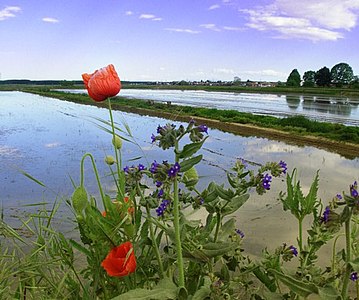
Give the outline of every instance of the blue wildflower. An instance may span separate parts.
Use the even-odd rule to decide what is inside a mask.
[[[125,168],[123,169],[125,173],[130,173],[130,167],[129,166],[125,166],[127,167],[123,167]]]
[[[157,216],[159,217],[163,216],[165,211],[167,207],[170,203],[170,201],[168,200],[163,200],[159,206],[156,210]]]
[[[151,165],[150,169],[149,169],[152,174],[156,172],[159,166],[159,162],[158,164],[156,161],[155,159]]]
[[[350,276],[350,279],[353,281],[357,281],[358,279],[358,273],[356,272],[352,272]]]
[[[294,256],[297,256],[298,255],[298,251],[297,248],[292,245],[290,246],[289,247],[290,252],[291,251]]]
[[[158,134],[161,133],[161,132],[163,128],[159,125],[158,124],[157,131]]]
[[[160,198],[162,197],[164,193],[163,189],[160,189],[158,192],[157,197]]]
[[[329,220],[330,208],[331,207],[327,206],[324,211],[321,220],[323,223],[327,223]]]
[[[245,235],[244,234],[240,229],[237,229],[235,230],[238,235],[242,238],[244,238]]]
[[[205,125],[200,125],[198,126],[199,132],[206,132],[204,133],[208,134],[208,127]]]
[[[200,198],[199,203],[201,205],[205,204],[204,203],[204,199],[202,198]]]
[[[338,200],[342,200],[342,198],[343,198],[341,194],[337,194],[336,197]]]
[[[145,170],[145,166],[141,164],[138,165],[138,170],[141,171]]]
[[[351,189],[351,196],[355,198],[359,196],[358,192],[353,186]]]
[[[160,187],[162,184],[162,182],[160,181],[156,181],[155,183],[156,187]]]
[[[156,137],[153,133],[151,136],[151,141],[153,144],[156,140]]]
[[[180,165],[177,161],[168,171],[168,176],[171,178],[175,177],[180,170]]]
[[[265,174],[265,175],[262,179],[262,187],[267,190],[270,190],[270,183],[272,180],[272,176],[268,175],[270,174]]]
[[[279,163],[279,165],[282,169],[282,173],[285,174],[286,174],[287,170],[287,164],[283,161],[281,160]]]

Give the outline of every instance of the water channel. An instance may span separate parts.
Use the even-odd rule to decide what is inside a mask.
[[[57,199],[66,199],[73,191],[70,177],[79,184],[79,168],[82,155],[88,152],[92,153],[96,160],[106,192],[113,193],[113,187],[108,167],[104,162],[104,155],[112,154],[111,135],[97,127],[99,123],[94,118],[109,119],[107,109],[77,104],[20,92],[0,92],[0,203],[4,210],[4,221],[13,221],[19,213],[28,209],[25,205],[40,202],[52,203]],[[319,196],[325,202],[331,200],[338,192],[347,191],[350,183],[359,179],[359,158],[347,159],[337,154],[310,147],[300,147],[262,138],[238,136],[210,128],[209,137],[201,150],[205,159],[198,167],[198,172],[205,183],[212,181],[222,182],[225,177],[224,170],[228,170],[238,157],[260,164],[270,161],[286,160],[290,172],[296,166],[304,190],[307,191],[316,171],[320,169],[320,185]],[[238,225],[246,234],[245,246],[253,252],[258,252],[267,245],[279,245],[284,242],[295,243],[296,224],[290,214],[282,212],[282,207],[277,199],[280,191],[285,189],[283,178],[274,180],[271,190],[265,195],[260,197],[253,193],[252,197],[242,208],[237,215]],[[123,121],[128,124],[136,141],[141,147],[125,142],[123,148],[123,156],[124,164],[133,164],[142,163],[147,165],[155,159],[159,161],[165,160],[174,161],[170,151],[164,152],[151,143],[151,134],[155,132],[158,125],[162,125],[168,122],[164,119],[114,111],[114,118],[120,127]],[[97,194],[95,179],[89,162],[86,166],[85,183],[91,193]],[[24,171],[45,184],[46,188],[42,187],[20,173]],[[58,213],[68,216],[70,211],[64,204]],[[132,162],[131,158],[142,156],[140,160]],[[66,218],[61,219],[66,223]]]
[[[262,115],[269,115],[277,117],[284,117],[296,115],[303,115],[313,120],[345,124],[351,126],[359,126],[359,98],[310,95],[281,95],[269,94],[247,93],[221,92],[210,92],[199,90],[191,90],[137,89],[122,89],[119,95],[123,97],[130,98],[145,99],[164,102],[169,101],[174,104],[181,105],[222,109],[230,109]],[[86,93],[86,90],[66,90],[72,93]]]

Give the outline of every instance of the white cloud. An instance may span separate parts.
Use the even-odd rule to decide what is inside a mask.
[[[155,18],[155,15],[151,14],[142,14],[138,17],[141,19],[151,19]]]
[[[59,20],[55,18],[49,17],[45,17],[41,20],[48,23],[59,23]]]
[[[131,11],[127,11],[124,13],[128,16],[133,15],[133,12]]]
[[[246,29],[239,27],[224,26],[223,27],[224,30],[233,31],[243,31]]]
[[[222,31],[214,24],[201,24],[200,27],[204,27],[203,28],[219,32],[220,31]]]
[[[208,10],[212,10],[220,8],[220,5],[216,4],[213,5],[208,8]]]
[[[213,68],[213,73],[218,74],[226,74],[233,75],[237,73],[232,69],[222,68],[221,68],[215,68],[214,70]]]
[[[0,11],[0,21],[2,21],[12,17],[15,17],[17,13],[21,11],[21,8],[17,6],[8,6],[1,10]]]
[[[170,31],[177,32],[186,33],[193,34],[197,34],[201,32],[199,31],[189,29],[177,28],[165,28],[165,30]]]
[[[249,16],[247,26],[262,31],[271,31],[279,33],[275,38],[291,38],[308,39],[314,41],[327,40],[334,41],[344,37],[342,31],[354,28],[357,24],[359,5],[359,0],[344,0],[340,1],[332,0],[317,0],[319,1],[305,0],[300,1],[294,0],[275,0],[272,4],[265,6],[259,6],[254,9],[239,10]]]
[[[282,72],[269,69],[267,69],[265,70],[247,71],[240,72],[243,73],[241,74],[252,76],[260,76],[277,77],[285,77],[289,74]]]
[[[145,19],[155,21],[160,21],[163,19],[152,14],[141,14],[139,17],[139,19]]]

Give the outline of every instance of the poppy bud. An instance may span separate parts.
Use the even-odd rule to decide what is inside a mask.
[[[113,156],[109,155],[108,154],[105,158],[105,160],[106,164],[111,165],[113,165],[115,162],[115,160]]]
[[[81,214],[82,212],[86,207],[88,203],[88,200],[87,193],[84,187],[80,186],[81,187],[76,188],[72,196],[72,205],[77,214]]]
[[[116,134],[112,140],[112,144],[114,145],[117,150],[118,148],[118,150],[122,148],[122,139],[117,135]]]

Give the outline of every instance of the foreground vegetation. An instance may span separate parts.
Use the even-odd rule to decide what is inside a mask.
[[[134,143],[130,129],[124,123],[123,128],[115,126],[110,109],[110,121],[98,120],[102,129],[109,133],[109,141],[112,140],[114,155],[107,155],[104,161],[108,166],[116,191],[106,191],[102,185],[93,156],[87,152],[81,159],[79,183],[73,174],[74,192],[66,201],[73,214],[73,220],[80,239],[70,239],[52,225],[59,203],[55,203],[51,208],[45,206],[27,220],[23,220],[23,227],[33,234],[33,239],[26,240],[0,218],[0,264],[0,299],[155,299],[159,300],[176,299],[191,300],[220,299],[306,299],[309,295],[319,299],[353,299],[359,296],[359,218],[359,191],[357,182],[349,183],[349,189],[324,202],[317,197],[320,176],[316,173],[306,195],[303,190],[295,168],[288,169],[285,161],[269,162],[259,166],[243,159],[238,159],[231,169],[223,172],[228,181],[225,186],[212,181],[203,191],[197,188],[200,178],[196,168],[204,156],[198,152],[207,139],[208,129],[206,125],[191,122],[186,126],[160,125],[151,138],[153,143],[164,150],[173,149],[173,156],[167,161],[159,162],[155,160],[148,165],[142,164],[146,158],[138,156],[132,165],[124,166],[121,161],[121,152],[126,142]],[[269,245],[264,249],[261,257],[254,259],[241,245],[245,238],[256,238],[242,231],[235,217],[246,202],[270,191],[276,177],[285,177],[287,185],[287,191],[278,195],[284,210],[291,214],[287,222],[297,222],[298,234],[291,240],[284,240],[282,245]],[[85,181],[91,168],[85,168],[85,162],[89,163],[97,179],[99,196],[88,195]],[[330,258],[324,266],[317,264],[321,251],[328,247],[332,250]],[[205,213],[205,219],[193,219],[193,213],[200,210]],[[344,248],[337,245],[340,239],[344,240]],[[41,181],[26,175],[43,186]],[[305,226],[311,220],[309,227]]]
[[[101,104],[108,99],[109,121],[96,118],[101,129],[108,133],[113,146],[113,155],[106,155],[103,163],[108,165],[114,188],[108,190],[102,185],[96,162],[91,153],[84,154],[80,162],[79,181],[71,174],[75,192],[66,201],[73,214],[73,220],[79,235],[79,239],[69,239],[51,225],[59,205],[55,202],[50,210],[45,207],[22,224],[35,235],[34,239],[26,241],[0,218],[0,234],[3,238],[0,245],[0,299],[7,299],[175,299],[186,300],[219,299],[299,299],[313,296],[320,299],[359,299],[359,218],[359,192],[357,180],[348,184],[349,188],[323,203],[317,196],[319,185],[319,173],[314,174],[313,181],[305,195],[294,167],[290,172],[284,161],[266,163],[262,165],[239,158],[230,170],[225,170],[226,184],[211,183],[203,189],[199,188],[200,177],[196,168],[203,158],[200,151],[208,136],[208,127],[191,119],[186,125],[160,124],[150,138],[153,144],[166,151],[168,159],[161,162],[156,160],[145,164],[146,158],[142,156],[132,159],[131,165],[123,166],[121,152],[125,142],[137,144],[125,122],[119,127],[113,118],[112,105],[124,105],[121,98],[109,99],[120,91],[120,81],[112,64],[91,74],[83,74],[84,82],[91,98]],[[249,199],[269,192],[277,177],[285,177],[287,190],[278,196],[284,210],[291,214],[290,222],[296,222],[298,230],[296,239],[290,237],[280,245],[268,245],[259,258],[252,258],[241,245],[247,234],[240,229],[235,216]],[[85,180],[93,170],[98,186],[98,195],[89,195]],[[319,252],[331,242],[331,258],[322,267],[318,262]],[[73,101],[88,99],[82,95],[62,95],[61,97],[71,96]],[[204,218],[195,219],[195,212],[202,210]],[[40,185],[45,185],[29,174],[23,173]],[[344,239],[344,247],[338,245],[338,239]],[[91,167],[84,168],[87,161]]]

